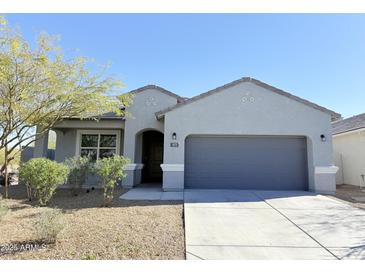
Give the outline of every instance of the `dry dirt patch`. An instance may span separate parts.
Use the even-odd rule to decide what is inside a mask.
[[[332,196],[336,199],[339,199],[348,203],[356,207],[363,209],[365,209],[365,189],[361,189],[357,186],[349,185],[337,185],[336,188],[336,194]]]
[[[102,191],[98,190],[83,193],[76,197],[71,194],[69,190],[59,190],[48,207],[38,207],[32,202],[27,201],[24,189],[20,186],[12,186],[10,195],[11,199],[3,201],[12,210],[1,221],[0,246],[9,248],[9,244],[20,245],[37,242],[34,226],[34,222],[42,211],[58,208],[63,210],[66,223],[66,228],[59,234],[55,244],[47,244],[35,251],[27,251],[8,253],[0,253],[0,259],[184,259],[185,254],[184,245],[183,216],[183,206],[181,202],[154,202],[142,201],[136,202],[124,201],[117,198],[125,191],[120,189],[116,191],[114,200],[109,207],[103,207]]]

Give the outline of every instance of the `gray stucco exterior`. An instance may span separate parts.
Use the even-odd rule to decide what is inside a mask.
[[[149,130],[154,130],[164,134],[163,155],[163,162],[161,166],[163,173],[163,179],[162,186],[165,191],[184,189],[185,155],[185,140],[190,136],[208,135],[213,136],[294,136],[299,136],[306,139],[307,178],[309,190],[324,193],[333,193],[335,189],[335,175],[336,169],[333,165],[332,152],[331,121],[340,115],[329,110],[274,88],[250,78],[243,78],[194,98],[185,100],[177,95],[155,86],[147,86],[132,92],[134,96],[133,103],[127,110],[130,114],[124,119],[105,119],[98,122],[71,120],[60,123],[55,129],[57,136],[57,144],[55,157],[58,162],[77,154],[78,130],[88,129],[93,130],[120,130],[120,153],[131,160],[131,164],[126,167],[127,176],[123,183],[124,187],[133,187],[141,182],[141,173],[144,168],[142,158],[142,133]],[[44,150],[44,140],[39,140],[36,145],[35,156],[40,157]],[[262,166],[263,171],[268,167]]]
[[[168,94],[155,87],[151,87],[142,90],[141,92],[135,92],[132,105],[126,109],[129,114],[125,121],[124,156],[129,158],[133,164],[127,166],[127,176],[124,181],[124,185],[128,187],[132,187],[140,183],[141,177],[141,171],[143,167],[142,162],[142,133],[148,130],[155,130],[164,133],[164,122],[156,119],[155,113],[160,110],[177,104],[179,97],[172,94]]]
[[[184,146],[186,137],[193,135],[207,134],[214,135],[269,135],[306,136],[307,140],[308,156],[308,181],[310,190],[322,192],[335,192],[334,174],[332,183],[324,187],[319,176],[315,176],[315,167],[333,167],[331,128],[331,114],[313,108],[307,105],[275,93],[249,82],[243,82],[166,113],[164,117],[165,125],[165,136],[171,136],[172,132],[177,132],[177,141],[181,144],[177,148],[168,146],[171,140],[165,139],[164,164],[180,165],[180,171],[172,171],[179,180],[174,181],[165,179],[164,186],[173,189],[181,189],[184,185],[177,185],[176,181],[181,183],[184,176]],[[327,141],[322,141],[320,137],[323,133]]]

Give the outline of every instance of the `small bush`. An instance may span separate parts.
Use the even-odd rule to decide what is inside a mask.
[[[83,260],[96,260],[97,259],[96,255],[92,254],[87,254],[83,256],[82,259]]]
[[[126,176],[124,169],[125,165],[129,163],[129,159],[122,157],[123,156],[113,155],[115,156],[97,160],[94,167],[94,172],[100,177],[103,189],[104,189],[104,198],[107,204],[112,201],[113,197],[114,189],[118,181]]]
[[[58,186],[64,184],[67,178],[68,174],[68,168],[64,165],[48,159],[42,158],[35,158],[23,164],[20,168],[19,176],[21,181],[27,184],[27,186],[31,189],[38,201],[41,206],[46,205],[52,197],[55,191]]]
[[[59,209],[54,209],[41,213],[41,214],[38,218],[35,223],[35,227],[38,238],[41,240],[49,242],[55,242],[59,233],[64,229],[65,225],[65,223],[63,215],[61,210]]]
[[[70,158],[65,161],[66,166],[69,168],[68,183],[71,185],[73,193],[76,195],[79,194],[82,187],[85,183],[88,175],[92,172],[92,164],[89,157],[72,157],[74,158]]]
[[[1,203],[1,199],[0,202],[0,220],[10,211],[8,207],[5,205]]]

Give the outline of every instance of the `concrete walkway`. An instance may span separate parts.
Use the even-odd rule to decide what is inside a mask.
[[[184,194],[185,204],[184,209],[187,259],[365,259],[365,211],[327,197],[307,192],[221,190],[186,190]]]
[[[163,192],[161,187],[157,187],[152,185],[153,186],[144,186],[133,188],[128,191],[120,196],[120,199],[129,200],[139,200],[160,201],[168,201],[183,200],[183,192]]]

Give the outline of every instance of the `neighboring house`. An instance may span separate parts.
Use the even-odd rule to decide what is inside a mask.
[[[335,122],[332,123],[333,131],[333,143],[335,164],[339,167],[339,171],[336,176],[336,184],[347,184],[365,187],[365,113]]]
[[[121,183],[126,187],[133,187],[142,182],[160,182],[165,191],[180,191],[185,188],[220,189],[308,190],[325,193],[333,193],[335,189],[335,174],[337,170],[332,161],[332,146],[331,121],[340,118],[339,114],[254,79],[245,77],[189,99],[183,98],[158,86],[146,86],[131,92],[134,96],[134,102],[127,110],[131,115],[125,119],[109,114],[104,115],[99,122],[88,120],[64,120],[53,129],[57,134],[55,159],[60,162],[75,155],[91,155],[94,159],[116,153],[128,157],[131,161],[126,170],[128,175]],[[34,157],[40,157],[46,154],[47,135],[36,143]]]

